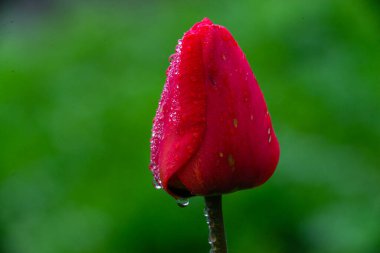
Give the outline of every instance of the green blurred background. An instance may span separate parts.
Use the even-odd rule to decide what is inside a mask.
[[[177,41],[187,29],[206,16],[229,29],[245,52],[265,95],[280,143],[282,153],[277,171],[266,184],[256,189],[237,192],[224,197],[224,212],[230,252],[294,253],[299,252],[324,253],[380,253],[380,74],[380,5],[378,1],[226,1],[48,1],[36,0],[12,1],[0,1],[0,253],[46,253],[193,252],[208,252],[207,229],[203,215],[203,198],[192,198],[188,208],[179,208],[170,196],[154,189],[148,167],[151,124],[164,82],[169,55],[173,53]]]

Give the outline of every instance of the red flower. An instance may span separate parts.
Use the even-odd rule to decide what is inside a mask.
[[[209,195],[226,193],[242,189],[251,188],[262,184],[270,178],[276,168],[279,158],[279,144],[273,129],[265,101],[262,93],[244,54],[228,30],[221,26],[213,24],[209,19],[205,18],[202,22],[195,24],[179,41],[167,72],[167,78],[156,115],[154,119],[153,132],[151,142],[151,169],[157,182],[170,194],[176,198],[183,198],[195,195]]]

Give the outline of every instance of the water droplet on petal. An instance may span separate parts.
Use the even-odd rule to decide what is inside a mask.
[[[253,115],[251,113],[250,118],[252,121],[253,119]]]
[[[223,152],[220,152],[219,154],[219,158],[220,156],[221,158],[224,156]]]
[[[222,59],[225,61],[227,59],[225,54],[222,54]]]
[[[270,134],[268,141],[268,143],[271,143],[271,136]]]
[[[268,136],[271,132],[271,129],[269,127],[268,130]]]
[[[162,185],[160,180],[155,180],[157,179],[153,178],[153,184],[155,188],[155,189],[159,190],[162,189]]]
[[[185,198],[181,198],[177,199],[177,205],[182,208],[187,207],[189,204],[189,199]]]
[[[174,60],[175,54],[173,54],[169,56],[169,62],[172,62]]]
[[[236,129],[238,126],[238,121],[235,117],[235,119],[233,119],[233,124]]]

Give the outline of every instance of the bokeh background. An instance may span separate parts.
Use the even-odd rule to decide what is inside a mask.
[[[0,253],[35,253],[208,252],[207,229],[203,215],[203,198],[191,198],[188,208],[179,208],[173,199],[163,192],[154,189],[148,167],[151,124],[164,82],[169,55],[173,53],[177,41],[188,28],[206,16],[230,30],[246,54],[265,95],[282,150],[279,166],[273,177],[264,185],[256,189],[238,192],[224,196],[224,212],[230,252],[239,253],[254,252],[277,253],[376,253],[380,252],[380,27],[380,5],[378,1],[274,1],[200,1],[75,1],[9,0],[0,2]]]

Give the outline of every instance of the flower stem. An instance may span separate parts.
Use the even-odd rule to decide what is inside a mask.
[[[211,245],[211,249],[210,253],[227,253],[226,239],[225,237],[224,226],[222,208],[222,195],[217,195],[215,196],[205,196],[205,214],[207,222],[209,229],[209,244]]]

